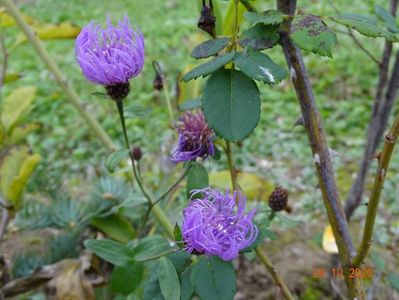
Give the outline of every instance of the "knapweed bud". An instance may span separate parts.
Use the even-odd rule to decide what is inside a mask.
[[[273,191],[269,198],[269,206],[272,210],[272,211],[276,212],[284,210],[287,204],[288,200],[288,190],[280,186],[277,186]]]
[[[179,134],[177,146],[174,149],[171,156],[171,160],[174,162],[180,162],[194,160],[198,157],[203,158],[210,156],[214,156],[215,152],[213,141],[214,133],[208,126],[203,113],[200,109],[195,112],[185,112],[176,126]]]
[[[216,18],[213,14],[213,9],[212,0],[210,0],[210,4],[208,5],[205,4],[205,1],[203,1],[203,6],[201,11],[201,15],[198,21],[198,27],[209,34],[213,37],[215,37],[215,30]]]
[[[132,156],[135,161],[139,161],[142,157],[142,151],[140,147],[136,146],[134,148],[133,146],[132,152]]]
[[[157,61],[153,61],[153,67],[155,71],[156,74],[154,79],[153,82],[153,87],[154,89],[159,91],[163,89],[164,85],[164,75],[162,69],[160,65]]]
[[[129,92],[129,80],[139,74],[143,68],[144,60],[144,38],[141,32],[137,27],[133,29],[127,16],[125,16],[123,21],[119,21],[117,26],[112,25],[110,19],[107,19],[107,28],[103,29],[96,23],[92,21],[87,25],[83,27],[75,42],[75,54],[80,67],[86,78],[93,83],[105,86],[108,95],[115,101],[119,101],[125,98]]]
[[[187,207],[183,211],[183,215],[182,236],[185,243],[185,250],[191,253],[203,254],[209,256],[215,255],[226,261],[234,259],[239,253],[239,251],[249,246],[256,240],[258,233],[258,228],[253,224],[253,220],[256,210],[245,213],[246,205],[246,198],[240,192],[234,192],[232,196],[227,190],[225,194],[218,190],[209,188],[192,191],[191,199]],[[195,195],[200,195],[200,198],[192,199]]]

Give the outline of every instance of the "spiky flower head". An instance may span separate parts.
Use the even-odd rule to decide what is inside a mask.
[[[136,76],[141,72],[144,62],[144,37],[138,28],[132,28],[129,18],[126,15],[123,20],[118,21],[118,25],[115,27],[107,17],[107,28],[103,29],[96,22],[92,21],[82,29],[75,42],[75,55],[82,71],[86,78],[93,83],[105,86],[108,92],[110,90],[115,93],[115,91],[120,94],[117,98],[126,97],[129,90],[129,79]],[[121,85],[120,89],[116,88]],[[121,94],[126,93],[126,95]]]
[[[194,112],[185,112],[176,126],[179,134],[178,143],[171,156],[171,160],[175,162],[194,160],[198,157],[205,158],[209,156],[213,156],[215,153],[213,141],[213,131],[209,128],[202,111],[198,110]]]
[[[187,207],[183,210],[183,219],[182,234],[186,249],[190,253],[194,252],[204,254],[208,256],[215,255],[226,261],[232,260],[238,255],[239,251],[247,247],[253,243],[257,237],[258,233],[257,227],[253,224],[253,220],[255,213],[255,209],[246,214],[245,212],[246,204],[246,198],[241,193],[235,192],[230,196],[228,189],[225,194],[215,189],[208,188],[194,191],[191,196],[200,194],[200,198],[191,201]]]

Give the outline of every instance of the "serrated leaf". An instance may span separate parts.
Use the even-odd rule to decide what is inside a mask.
[[[394,289],[399,292],[399,275],[395,273],[389,273],[387,277],[389,282]]]
[[[126,243],[130,240],[135,239],[136,233],[130,222],[123,215],[119,214],[114,214],[104,217],[96,217],[92,218],[90,222],[92,226],[98,229],[114,240],[124,243]]]
[[[234,59],[234,58],[237,52],[233,51],[217,57],[210,61],[200,65],[189,72],[183,76],[182,80],[187,81],[198,78],[198,77],[202,76],[204,77],[215,72],[220,69],[226,64],[230,62]]]
[[[18,88],[6,97],[4,99],[1,106],[1,119],[4,126],[7,132],[10,132],[11,128],[30,110],[32,102],[35,96],[36,92],[36,87],[30,86]]]
[[[120,149],[110,154],[107,159],[105,163],[105,166],[109,172],[114,172],[115,169],[120,162],[125,159],[129,157],[129,150],[125,149]]]
[[[106,239],[100,240],[90,239],[84,241],[84,246],[91,251],[104,260],[113,264],[117,266],[123,266],[129,263],[134,261],[133,257],[134,257],[135,252],[124,244],[110,240]]]
[[[127,264],[126,266],[116,266],[113,271],[111,276],[110,285],[113,292],[119,293],[126,296],[132,293],[139,285],[141,281],[143,276],[143,272],[144,268],[142,263],[132,263]]]
[[[166,257],[161,257],[159,265],[159,283],[162,295],[164,296],[165,300],[180,300],[181,291],[179,279],[176,270],[173,265],[171,261]]]
[[[261,50],[265,49],[270,48],[277,44],[281,36],[277,32],[278,26],[273,26],[258,24],[243,32],[241,36],[239,41],[240,45],[244,47],[248,47],[252,48],[256,50]]]
[[[283,68],[273,62],[270,57],[263,53],[249,48],[247,51],[238,54],[236,57],[234,62],[239,69],[248,76],[256,80],[260,80],[266,83],[270,84],[274,84],[279,82],[284,79],[287,75],[287,71]]]
[[[399,29],[396,23],[394,16],[393,16],[385,9],[381,6],[377,4],[375,6],[375,13],[378,18],[382,21],[383,21],[388,30],[394,33],[399,33]]]
[[[127,106],[124,110],[124,116],[126,119],[138,117],[140,118],[144,118],[148,116],[152,111],[152,109],[148,107],[141,106],[139,105],[134,104]]]
[[[327,27],[327,25],[322,21],[320,17],[312,15],[299,15],[294,18],[291,27],[291,37],[295,44],[302,49],[311,51],[314,53],[324,56],[332,57],[332,50],[335,46],[337,41],[335,33]]]
[[[206,58],[216,54],[226,47],[230,40],[229,38],[217,38],[210,40],[206,41],[195,47],[192,51],[191,55],[192,57],[197,59]]]
[[[234,141],[241,140],[248,136],[254,129],[258,123],[260,118],[260,96],[258,88],[253,80],[237,70],[229,69],[231,70],[221,70],[213,74],[208,80],[204,89],[202,104],[206,119],[210,127],[214,129],[217,134],[229,141]]]
[[[211,257],[201,256],[196,264],[192,268],[190,279],[191,284],[194,286],[196,292],[201,299],[212,300],[229,300],[233,299],[236,291],[236,274],[233,266],[231,262],[225,262],[214,256]]]
[[[258,24],[271,25],[276,25],[282,23],[284,20],[285,16],[281,11],[275,10],[269,10],[260,13],[256,12],[248,12],[244,13],[244,16],[246,20],[250,23],[254,25]]]
[[[366,36],[371,37],[383,37],[390,41],[395,42],[399,40],[399,35],[389,32],[383,28],[379,26],[374,18],[368,16],[356,14],[344,14],[330,17],[334,21],[353,29]]]
[[[209,179],[207,170],[200,164],[196,162],[193,162],[190,170],[187,177],[186,190],[187,196],[189,197],[191,193],[191,191],[197,189],[201,189],[209,186]]]

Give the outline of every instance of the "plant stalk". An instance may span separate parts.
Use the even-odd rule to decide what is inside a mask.
[[[285,299],[288,300],[293,300],[295,299],[291,293],[288,287],[283,279],[277,272],[273,265],[269,259],[263,252],[260,246],[254,249],[259,259],[269,272],[275,282],[277,286],[279,286],[282,292]]]

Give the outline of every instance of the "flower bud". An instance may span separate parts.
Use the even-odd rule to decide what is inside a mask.
[[[213,7],[212,2],[211,0],[209,5],[205,5],[205,1],[203,1],[203,5],[200,18],[199,17],[198,23],[198,27],[209,34],[213,37],[215,37],[215,28],[216,18],[213,14]]]
[[[117,101],[121,101],[127,97],[130,91],[130,83],[128,82],[124,83],[121,83],[113,85],[107,86],[105,86],[106,92],[107,94],[112,100]]]
[[[139,161],[142,157],[142,151],[140,147],[136,146],[134,148],[133,146],[132,152],[132,156],[135,161]]]
[[[277,212],[283,210],[284,210],[287,205],[288,199],[288,190],[280,186],[277,186],[272,193],[269,198],[269,207],[273,210],[271,211]]]

